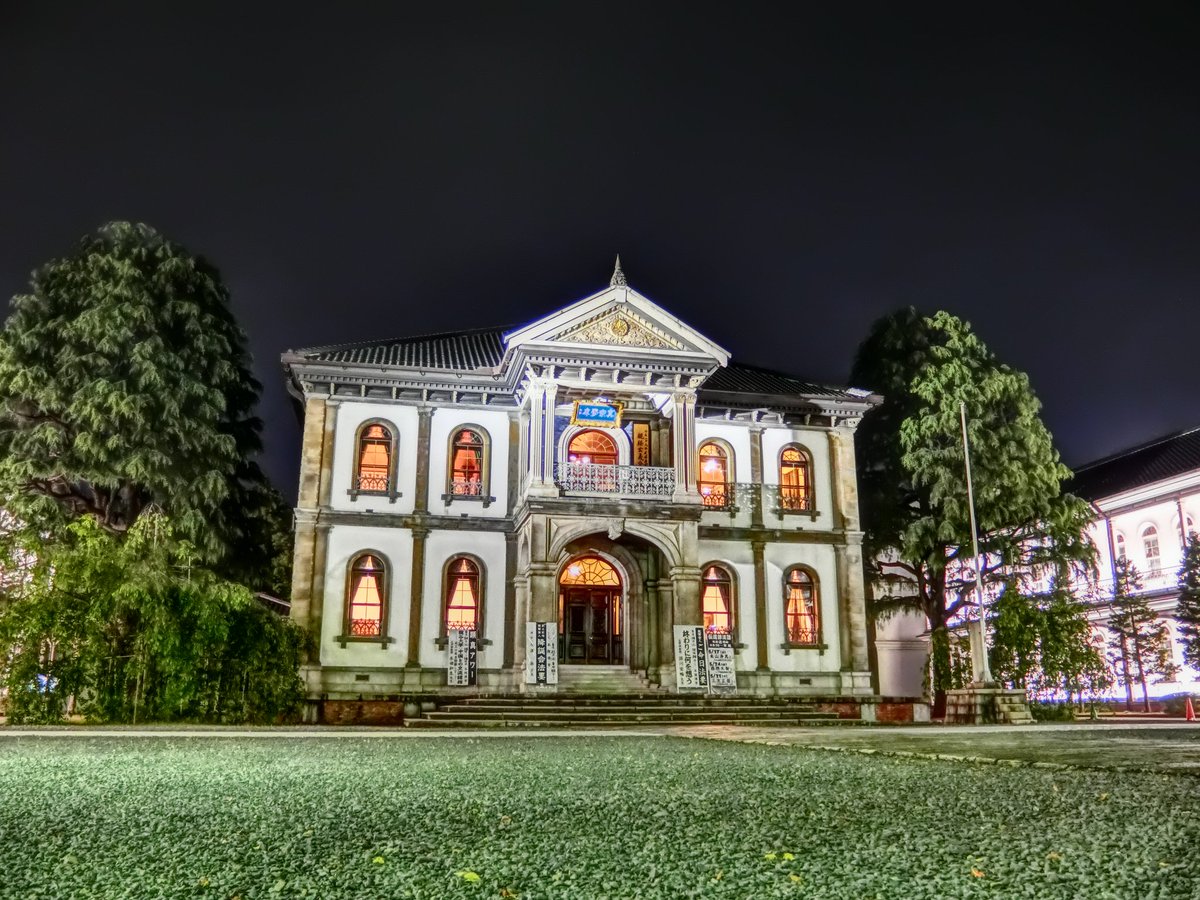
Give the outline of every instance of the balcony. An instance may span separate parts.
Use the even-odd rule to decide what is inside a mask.
[[[589,463],[568,462],[556,464],[556,482],[563,490],[575,494],[612,495],[653,498],[670,497],[675,491],[675,469],[668,467],[625,466]]]

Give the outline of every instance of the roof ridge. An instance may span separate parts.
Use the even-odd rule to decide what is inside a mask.
[[[1171,433],[1125,449],[1077,467],[1072,471],[1075,475],[1152,448],[1161,444],[1181,438],[1200,431],[1200,425],[1180,431]]]
[[[724,368],[735,366],[745,369],[782,378],[812,387],[816,387],[840,393],[847,393],[851,390],[851,386],[835,385],[808,379],[801,376],[773,368],[747,363],[731,358],[730,363]]]

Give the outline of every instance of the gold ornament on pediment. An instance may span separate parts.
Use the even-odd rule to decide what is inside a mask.
[[[682,349],[682,345],[653,329],[627,313],[613,313],[595,319],[562,333],[554,338],[554,342],[560,342],[631,346],[655,349]]]

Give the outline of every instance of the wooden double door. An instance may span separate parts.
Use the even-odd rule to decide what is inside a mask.
[[[562,661],[567,664],[618,664],[624,662],[621,610],[621,593],[619,587],[565,586],[563,590],[563,638]]]

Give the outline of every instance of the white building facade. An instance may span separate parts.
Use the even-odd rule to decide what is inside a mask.
[[[310,700],[356,701],[462,692],[554,692],[553,680],[532,677],[530,623],[543,623],[558,667],[619,666],[649,689],[680,691],[676,625],[730,635],[738,691],[755,695],[862,699],[871,696],[853,429],[878,398],[861,391],[823,387],[731,362],[728,352],[628,286],[618,264],[609,287],[517,330],[480,330],[289,352],[283,358],[290,388],[305,410],[291,615],[317,636],[317,648],[304,673]],[[453,660],[462,633],[474,647],[469,683],[463,687]]]

